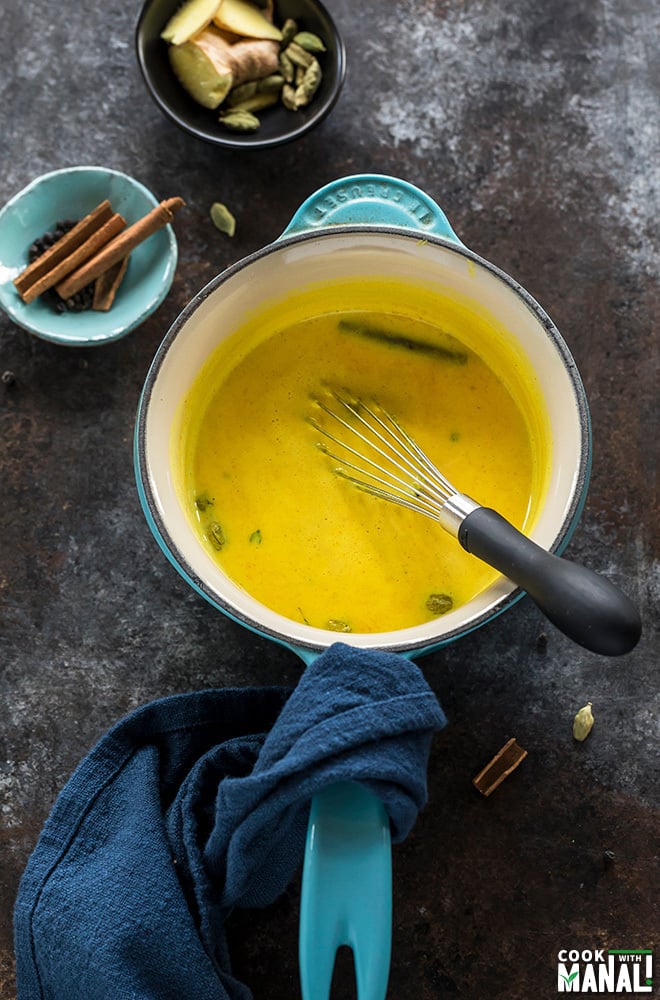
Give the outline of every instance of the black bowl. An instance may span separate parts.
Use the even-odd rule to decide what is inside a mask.
[[[166,43],[159,36],[170,17],[181,5],[181,0],[147,0],[140,15],[136,30],[136,46],[138,62],[146,85],[152,97],[164,115],[183,130],[204,141],[226,148],[255,149],[273,146],[297,139],[315,126],[328,114],[338,98],[345,74],[345,48],[332,17],[318,0],[276,0],[276,17],[278,25],[288,18],[296,19],[300,29],[313,32],[323,38],[327,51],[320,55],[323,74],[320,86],[309,105],[296,111],[290,111],[280,104],[259,113],[261,125],[258,131],[251,133],[231,132],[218,122],[218,111],[202,107],[186,92],[177,79],[169,61]]]

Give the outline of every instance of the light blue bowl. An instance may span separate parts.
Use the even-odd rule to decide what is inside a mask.
[[[0,212],[0,306],[17,325],[45,340],[68,346],[98,345],[119,339],[141,324],[163,301],[172,284],[178,257],[177,242],[171,226],[162,228],[133,250],[126,273],[111,308],[107,312],[93,311],[59,313],[47,302],[39,298],[28,304],[23,303],[12,281],[27,266],[29,245],[61,220],[82,218],[107,197],[115,211],[122,215],[129,226],[160,203],[148,189],[128,175],[99,166],[80,166],[50,172],[36,179],[10,200]]]

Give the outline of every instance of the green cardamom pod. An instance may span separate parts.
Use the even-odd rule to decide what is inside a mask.
[[[258,93],[264,93],[279,92],[284,82],[283,74],[273,73],[256,81]]]
[[[226,104],[229,108],[233,108],[245,100],[252,97],[257,93],[259,83],[255,80],[250,80],[233,88],[228,95],[226,99]]]
[[[316,59],[314,58],[312,63],[308,66],[301,82],[296,89],[296,97],[299,108],[309,103],[316,92],[321,82],[322,74],[320,65]]]
[[[256,112],[272,106],[278,102],[279,98],[279,90],[271,92],[257,93],[251,97],[232,105],[231,112]]]
[[[260,123],[258,117],[249,111],[237,110],[230,110],[221,114],[219,120],[224,126],[233,131],[246,133],[253,132],[259,129]]]
[[[196,496],[194,502],[195,508],[201,512],[205,511],[208,507],[213,506],[214,502],[212,499],[211,500],[205,492]]]
[[[351,625],[342,620],[336,619],[329,619],[326,624],[327,629],[337,632],[348,633],[352,631]]]
[[[287,18],[281,28],[281,32],[282,36],[281,43],[282,48],[285,48],[294,38],[298,32],[298,24],[293,18]]]
[[[287,55],[290,60],[296,65],[302,66],[304,68],[308,67],[314,57],[308,52],[294,42],[293,42],[288,45],[283,54]]]
[[[300,31],[293,38],[294,42],[306,51],[312,53],[326,52],[326,48],[321,38],[317,35],[308,31]]]
[[[226,538],[223,531],[222,527],[219,522],[214,521],[209,524],[207,534],[210,541],[214,547],[219,550],[223,547],[226,542]]]
[[[437,616],[445,614],[453,609],[453,598],[449,595],[445,593],[431,593],[427,599],[425,605],[428,611]]]
[[[573,737],[580,742],[585,740],[591,731],[595,722],[592,710],[592,703],[588,702],[585,706],[580,709],[575,716],[573,724]]]
[[[299,106],[296,94],[296,89],[289,83],[285,83],[282,89],[281,96],[282,104],[289,110],[294,111],[298,110]]]
[[[226,99],[225,106],[229,109],[253,110],[245,104],[259,95],[273,93],[278,94],[284,82],[284,77],[280,74],[270,74],[269,76],[256,80],[252,80],[239,85],[232,89]]]
[[[223,203],[215,202],[211,207],[210,212],[210,216],[213,223],[217,229],[231,237],[234,235],[236,226],[235,218],[227,207]],[[199,499],[196,503],[199,508]]]
[[[279,62],[281,73],[286,83],[293,84],[295,72],[295,66],[285,51],[280,53],[279,58]]]

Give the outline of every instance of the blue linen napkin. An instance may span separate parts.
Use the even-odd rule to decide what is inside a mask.
[[[282,687],[217,689],[167,697],[140,708],[115,725],[83,760],[59,796],[22,877],[14,915],[19,1000],[251,1000],[250,990],[233,977],[223,924],[234,907],[267,906],[282,893],[302,862],[310,800],[318,790],[336,781],[356,779],[381,797],[390,816],[393,842],[404,840],[427,798],[426,770],[433,731],[444,727],[445,717],[419,669],[407,659],[391,653],[364,651],[337,642],[307,667],[294,690]]]

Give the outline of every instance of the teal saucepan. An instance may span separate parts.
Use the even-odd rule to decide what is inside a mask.
[[[223,339],[232,336],[257,309],[322,280],[409,278],[439,292],[455,294],[481,317],[492,316],[494,330],[508,330],[513,349],[532,373],[546,410],[550,444],[549,471],[528,536],[544,551],[561,555],[574,529],[584,504],[590,469],[590,421],[583,383],[565,340],[543,308],[511,277],[461,244],[438,205],[419,189],[399,179],[378,175],[357,175],[338,180],[321,189],[304,202],[281,237],[218,275],[193,298],[166,334],[148,373],[139,405],[135,439],[135,468],[140,499],[148,523],[164,553],[191,586],[215,607],[248,628],[288,646],[307,661],[336,641],[337,633],[286,618],[262,604],[228,577],[206,548],[179,500],[172,472],[171,441],[177,411],[205,361]],[[386,649],[412,657],[447,644],[481,626],[510,608],[524,594],[521,587],[502,574],[472,600],[422,624],[391,631],[342,635],[342,640],[362,648]],[[636,625],[617,648],[597,650],[606,653],[623,653],[635,643],[639,629]]]

